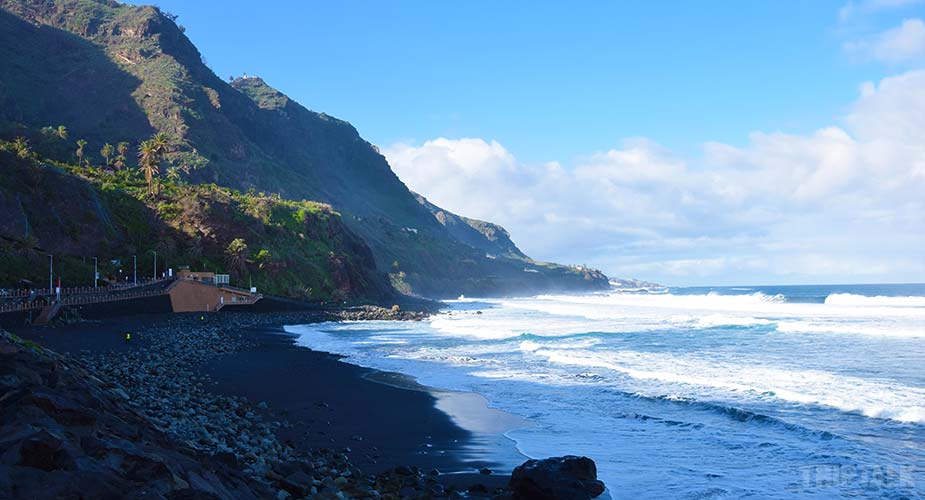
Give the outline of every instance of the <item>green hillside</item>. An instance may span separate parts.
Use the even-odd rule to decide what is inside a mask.
[[[296,202],[261,193],[244,193],[210,184],[192,185],[166,178],[158,180],[152,193],[140,171],[134,168],[115,169],[77,166],[49,160],[28,147],[0,140],[0,211],[8,216],[0,220],[0,247],[5,258],[0,261],[0,287],[15,286],[25,279],[44,287],[48,277],[48,253],[57,256],[56,269],[66,286],[83,286],[92,283],[93,257],[98,257],[103,281],[121,281],[131,277],[132,256],[137,254],[140,277],[151,277],[155,251],[162,270],[187,265],[193,269],[229,272],[237,286],[257,286],[261,291],[310,300],[385,300],[394,295],[383,272],[377,271],[370,249],[342,224],[340,216],[329,206],[307,201]]]
[[[394,174],[383,156],[347,122],[305,108],[257,78],[239,78],[229,83],[215,76],[172,17],[154,7],[131,6],[104,0],[0,0],[0,137],[11,140],[26,131],[61,123],[71,131],[71,138],[88,140],[86,161],[100,163],[98,152],[103,143],[128,142],[133,148],[156,131],[166,135],[170,145],[166,163],[178,168],[184,181],[192,184],[213,183],[242,191],[277,193],[284,199],[310,199],[333,206],[349,228],[367,243],[379,270],[392,274],[392,281],[404,291],[430,296],[518,294],[551,290],[587,290],[607,287],[604,275],[584,269],[533,262],[518,250],[502,227],[454,215],[417,198]],[[72,154],[73,147],[61,147],[59,155]]]

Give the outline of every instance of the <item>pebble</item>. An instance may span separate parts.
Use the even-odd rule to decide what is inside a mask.
[[[251,326],[328,320],[407,319],[418,320],[427,315],[413,311],[392,312],[381,308],[362,307],[334,313],[327,312],[217,315],[203,324],[198,316],[174,315],[159,323],[139,329],[133,336],[144,341],[143,348],[123,353],[81,351],[79,359],[120,398],[130,401],[153,425],[187,446],[210,454],[225,453],[238,463],[241,471],[260,483],[276,485],[276,499],[285,500],[293,495],[282,486],[292,470],[278,464],[299,464],[303,470],[312,471],[302,494],[344,498],[341,489],[350,488],[363,492],[363,497],[377,499],[395,495],[415,497],[433,495],[432,479],[421,474],[417,468],[399,467],[394,471],[403,478],[397,484],[389,473],[368,477],[350,463],[348,446],[339,453],[332,450],[297,450],[279,443],[272,429],[292,426],[287,422],[267,421],[263,416],[273,409],[266,401],[253,403],[242,397],[222,396],[208,391],[216,383],[198,373],[197,368],[214,356],[256,347],[255,341],[236,333]],[[330,409],[328,402],[318,401],[317,406]],[[363,436],[353,435],[350,440],[362,442]],[[430,475],[440,474],[434,469]]]

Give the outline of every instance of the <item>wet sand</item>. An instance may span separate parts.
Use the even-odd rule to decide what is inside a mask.
[[[499,464],[485,458],[499,453],[517,454],[512,442],[503,437],[503,432],[528,423],[514,416],[487,407],[485,399],[476,394],[429,389],[401,374],[376,371],[344,362],[334,355],[296,346],[293,337],[279,326],[248,329],[246,334],[259,343],[255,349],[221,356],[208,363],[202,370],[215,382],[210,390],[227,395],[244,396],[253,401],[264,401],[276,417],[288,421],[292,427],[277,430],[280,440],[299,448],[349,448],[353,463],[370,472],[381,472],[400,465],[418,467],[425,471],[437,469],[445,481],[463,488],[474,482],[493,487],[506,483],[509,472],[486,475],[478,473],[483,468],[495,469]]]

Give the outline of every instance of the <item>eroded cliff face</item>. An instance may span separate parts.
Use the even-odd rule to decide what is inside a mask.
[[[171,142],[170,164],[190,169],[189,182],[214,183],[243,190],[254,189],[296,200],[309,199],[330,204],[343,215],[343,222],[369,245],[380,272],[401,273],[413,293],[430,296],[491,295],[559,290],[590,290],[607,288],[606,280],[567,266],[543,265],[528,260],[501,227],[452,214],[416,198],[392,171],[384,157],[347,122],[307,109],[257,78],[239,78],[229,83],[217,77],[203,62],[202,56],[170,16],[153,7],[126,5],[103,0],[0,0],[0,122],[0,136],[10,137],[21,126],[36,128],[64,123],[71,131],[71,137],[88,139],[91,153],[105,143],[129,142],[134,146],[155,131],[165,133]],[[524,261],[528,262],[531,272],[524,272]]]
[[[74,177],[68,176],[51,166],[32,168],[9,153],[0,151],[0,215],[0,237],[18,241],[30,240],[33,245],[45,250],[76,255],[91,255],[94,250],[112,250],[125,237],[114,221],[112,215],[97,191],[87,184]]]

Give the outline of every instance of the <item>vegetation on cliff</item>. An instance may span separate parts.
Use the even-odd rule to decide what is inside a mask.
[[[41,131],[32,134],[34,141],[22,136],[13,141],[0,141],[0,209],[9,216],[0,220],[0,243],[7,258],[0,261],[0,287],[17,285],[23,278],[43,285],[48,276],[47,254],[54,254],[58,260],[57,271],[69,285],[92,283],[93,257],[98,257],[102,278],[120,282],[132,275],[132,255],[137,256],[140,276],[151,277],[155,252],[162,272],[185,264],[194,269],[231,272],[235,284],[257,286],[261,291],[312,300],[381,299],[391,294],[386,277],[376,270],[372,255],[364,243],[343,225],[340,215],[327,205],[309,201],[294,201],[255,191],[245,193],[211,184],[190,185],[176,175],[147,177],[145,170],[158,169],[158,158],[142,159],[143,168],[127,167],[118,170],[101,164],[77,165],[48,159],[36,151],[54,151],[65,139],[44,139]]]
[[[111,148],[121,143],[136,145],[160,133],[168,146],[159,176],[170,174],[191,184],[213,184],[243,191],[278,193],[282,198],[315,200],[332,206],[343,215],[341,221],[368,244],[378,270],[389,273],[403,291],[430,296],[481,295],[607,288],[605,276],[575,267],[536,263],[522,255],[501,227],[460,217],[420,201],[394,174],[383,156],[347,122],[307,109],[255,77],[238,78],[228,83],[215,75],[173,17],[155,7],[128,5],[106,0],[0,0],[0,137],[13,141],[26,130],[62,123],[71,131],[72,140],[87,140],[78,156],[70,143],[51,157],[98,165],[118,162]]]

